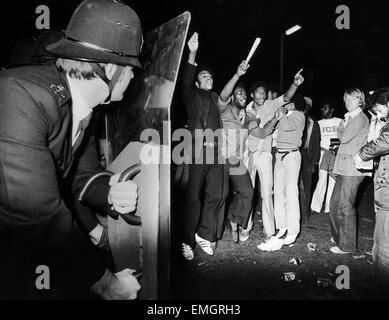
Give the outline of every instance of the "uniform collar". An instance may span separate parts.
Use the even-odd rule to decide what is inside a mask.
[[[68,103],[68,102],[71,98],[66,79],[65,74],[59,71],[53,62],[50,63],[53,64],[49,67],[55,69],[56,73],[57,73],[57,77],[48,83],[48,86],[51,90],[58,103],[59,106],[61,107]]]
[[[66,74],[66,78],[68,82],[71,95],[72,99],[72,109],[73,123],[76,123],[87,117],[92,111],[92,110],[88,105],[85,100],[82,94],[78,88],[75,82],[72,78],[67,75]]]

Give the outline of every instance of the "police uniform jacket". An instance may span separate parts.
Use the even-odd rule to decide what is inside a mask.
[[[40,66],[29,66],[6,70],[0,73],[0,226],[12,238],[16,240],[20,247],[29,252],[30,272],[35,272],[37,266],[44,265],[49,268],[51,279],[51,294],[60,295],[67,290],[74,294],[80,289],[89,288],[103,276],[105,267],[86,234],[82,232],[72,213],[65,204],[63,198],[63,182],[77,154],[72,147],[72,109],[71,98],[65,75],[58,70],[53,62]],[[88,177],[98,170],[98,157],[92,151],[90,161],[82,162],[89,165],[80,166],[74,176],[75,190],[79,190]],[[93,185],[86,198],[90,205],[102,206],[107,205],[108,185],[107,181],[102,181]]]

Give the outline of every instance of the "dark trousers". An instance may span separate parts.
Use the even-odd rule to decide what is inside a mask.
[[[336,181],[330,202],[330,218],[332,235],[339,248],[344,251],[351,252],[357,250],[357,224],[355,202],[358,189],[364,178],[363,176],[344,176],[338,175]]]
[[[183,242],[193,247],[195,243],[194,235],[197,232],[199,236],[209,241],[214,242],[221,237],[223,229],[225,213],[225,200],[228,194],[228,179],[224,164],[191,164],[189,167],[189,177],[185,192],[185,198],[186,198],[183,215]],[[204,195],[203,206],[201,200],[203,187],[204,187]]]
[[[227,161],[226,170],[232,184],[232,200],[229,206],[228,215],[230,221],[238,224],[244,228],[242,229],[246,229],[250,213],[251,213],[253,197],[254,192],[250,176],[246,168],[243,172],[234,172],[233,168],[237,168],[240,166],[231,164]]]
[[[301,217],[301,221],[304,222],[309,219],[310,207],[311,199],[312,195],[311,190],[312,186],[313,172],[308,172],[312,165],[312,161],[307,154],[307,150],[301,150],[302,161],[300,173],[299,184],[299,188],[300,190],[299,194],[299,198]]]

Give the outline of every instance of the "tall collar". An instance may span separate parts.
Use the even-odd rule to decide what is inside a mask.
[[[73,123],[79,122],[80,121],[85,118],[92,112],[92,108],[88,106],[87,102],[78,88],[76,84],[76,81],[67,75],[66,76],[69,85],[69,89],[71,94],[72,100],[72,109]]]

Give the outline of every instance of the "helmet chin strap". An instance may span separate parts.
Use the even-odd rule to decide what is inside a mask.
[[[116,84],[117,83],[124,68],[123,66],[117,66],[117,68],[114,74],[113,75],[111,81],[107,76],[105,70],[105,68],[98,63],[90,63],[93,72],[94,72],[98,75],[101,80],[107,84],[109,90],[109,94],[105,100],[104,102],[105,104],[110,102],[113,89]]]

